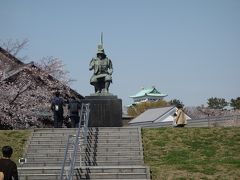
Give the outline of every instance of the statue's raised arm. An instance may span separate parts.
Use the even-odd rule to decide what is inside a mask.
[[[95,59],[93,57],[92,60],[90,62],[89,66],[89,70],[93,70],[94,66],[94,63]]]

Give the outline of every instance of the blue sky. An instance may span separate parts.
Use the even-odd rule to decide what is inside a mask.
[[[240,96],[240,0],[234,0],[123,0],[119,1],[109,0],[85,0],[41,0],[37,1],[27,0],[0,0],[0,15],[1,19],[0,40],[4,41],[8,39],[29,40],[29,44],[21,53],[29,57],[29,61],[37,61],[43,57],[52,56],[60,58],[64,62],[71,78],[78,80],[70,86],[84,96],[90,95],[94,91],[89,82],[92,72],[87,69],[91,58],[95,56],[101,33],[104,32],[104,46],[107,56],[112,60],[114,69],[113,82],[110,87],[110,92],[116,95],[123,100],[123,106],[133,102],[129,96],[138,92],[141,87],[148,87],[155,86],[160,92],[169,94],[166,100],[179,99],[188,106],[206,105],[208,97],[217,97],[229,100]]]

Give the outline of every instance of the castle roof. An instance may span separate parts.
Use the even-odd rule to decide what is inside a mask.
[[[163,97],[167,96],[167,94],[162,93],[158,91],[155,87],[151,87],[153,88],[142,88],[139,92],[134,95],[130,96],[132,98],[137,98],[146,96]]]

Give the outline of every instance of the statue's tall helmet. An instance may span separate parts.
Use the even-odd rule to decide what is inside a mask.
[[[99,46],[98,44],[97,54],[105,54],[103,46],[103,33],[101,33],[101,40]]]

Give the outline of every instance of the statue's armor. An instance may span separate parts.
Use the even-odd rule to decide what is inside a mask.
[[[99,78],[104,78],[104,81],[108,81],[111,82],[112,80],[111,73],[112,75],[112,65],[111,60],[106,57],[106,58],[101,60],[98,58],[93,58],[90,63],[90,69],[94,69],[94,73],[90,80],[90,82],[91,84],[97,82]]]

